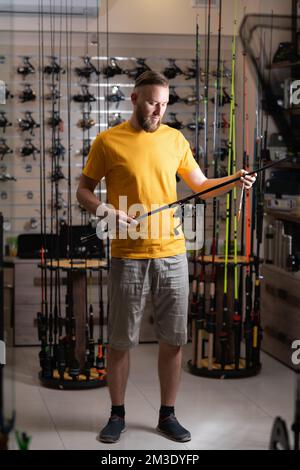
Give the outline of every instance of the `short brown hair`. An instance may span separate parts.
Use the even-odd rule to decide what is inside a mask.
[[[147,85],[160,85],[165,87],[169,87],[169,82],[166,78],[165,76],[158,72],[152,70],[148,70],[139,75],[139,76],[135,81],[135,88]]]

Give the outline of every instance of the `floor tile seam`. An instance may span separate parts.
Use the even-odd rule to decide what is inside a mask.
[[[60,441],[61,441],[63,448],[63,450],[67,450],[61,435],[57,427],[54,419],[47,404],[47,402],[44,397],[41,391],[41,385],[39,388],[39,393],[41,397],[41,399],[47,411],[49,417],[58,436]]]

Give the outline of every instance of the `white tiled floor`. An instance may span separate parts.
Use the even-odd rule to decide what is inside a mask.
[[[157,358],[157,344],[142,344],[131,353],[131,369],[126,398],[126,416],[127,430],[117,444],[109,445],[98,442],[96,438],[98,431],[107,421],[110,409],[110,402],[107,387],[94,390],[72,391],[51,390],[40,386],[38,379],[38,348],[19,348],[15,349],[16,361],[16,403],[17,415],[16,428],[21,431],[26,431],[32,438],[30,449],[87,449],[112,449],[116,450],[137,449],[173,449],[267,449],[273,421],[276,416],[281,416],[286,422],[289,430],[293,420],[295,377],[292,371],[267,355],[262,354],[262,371],[258,376],[245,379],[223,380],[203,378],[191,375],[187,370],[186,363],[190,358],[191,344],[185,346],[182,379],[176,407],[176,414],[181,423],[191,431],[193,440],[184,444],[178,444],[159,435],[155,430],[160,402],[158,381],[156,368]]]

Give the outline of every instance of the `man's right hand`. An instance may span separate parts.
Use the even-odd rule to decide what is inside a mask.
[[[137,223],[139,222],[129,216],[122,210],[115,209],[111,204],[102,203],[97,207],[96,215],[101,218],[100,224],[103,226],[107,223],[107,230],[113,234],[126,233],[130,226],[139,224]]]

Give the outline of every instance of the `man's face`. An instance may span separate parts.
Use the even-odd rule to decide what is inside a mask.
[[[155,132],[159,127],[167,106],[169,97],[169,88],[159,85],[145,85],[137,89],[132,95],[132,100],[136,117],[139,124],[142,129],[147,132]]]

